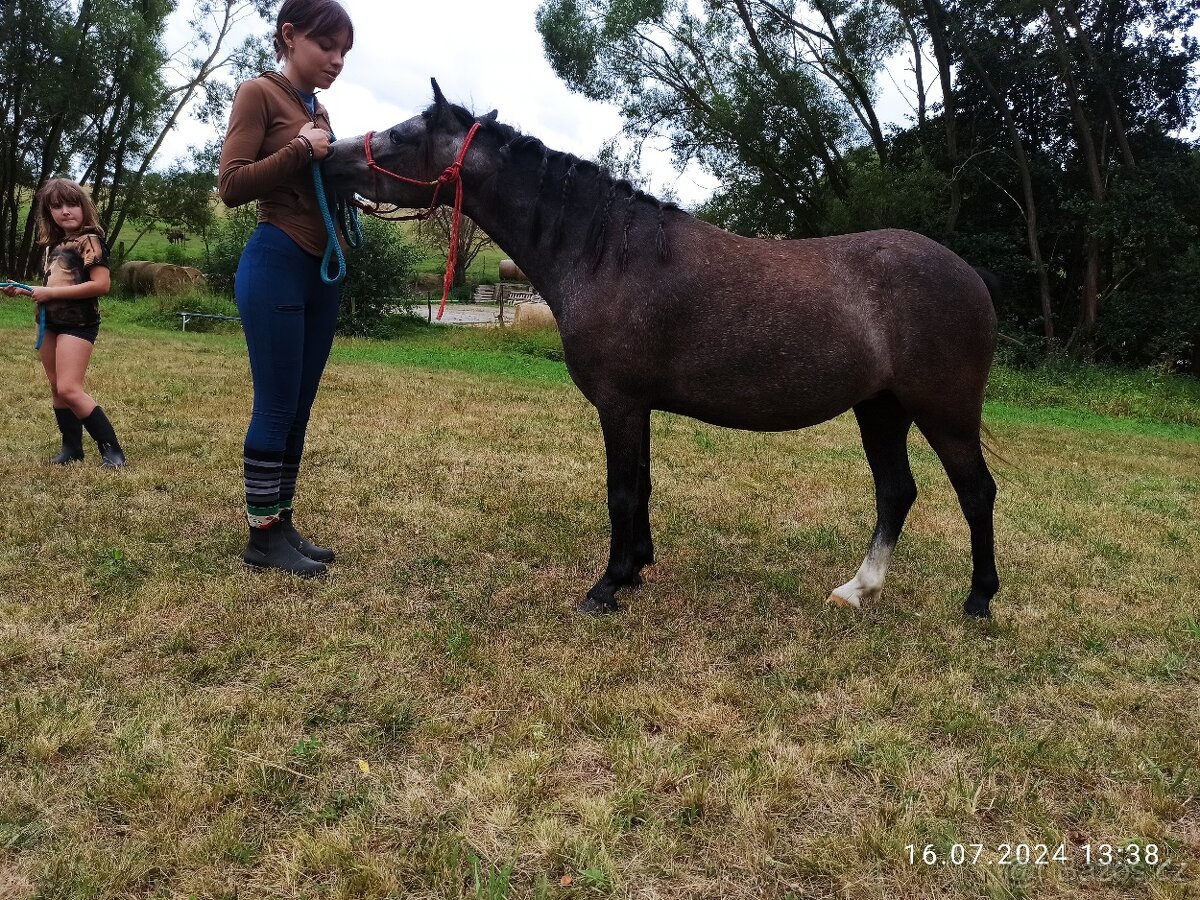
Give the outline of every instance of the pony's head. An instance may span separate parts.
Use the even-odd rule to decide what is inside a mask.
[[[335,141],[322,167],[325,183],[332,193],[345,196],[358,193],[376,202],[414,208],[429,206],[434,189],[427,184],[414,184],[410,182],[433,182],[455,162],[472,126],[477,122],[506,130],[495,123],[496,111],[478,118],[463,107],[449,103],[435,80],[431,79],[435,100],[424,112],[386,130],[371,133],[369,138],[370,160],[367,154],[367,135]],[[472,179],[486,178],[494,172],[495,156],[472,145],[463,161],[463,172],[469,172]],[[439,201],[451,202],[454,192],[442,190]]]

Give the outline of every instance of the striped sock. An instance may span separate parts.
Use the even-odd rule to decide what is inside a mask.
[[[301,458],[299,454],[294,455],[285,452],[282,460],[279,491],[280,505],[284,508],[291,508],[295,493]]]
[[[280,508],[280,487],[283,452],[261,451],[246,445],[244,449],[244,474],[247,522],[251,528],[266,528],[278,521]]]

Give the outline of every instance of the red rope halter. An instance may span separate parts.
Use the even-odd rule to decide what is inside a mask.
[[[374,173],[384,175],[404,183],[421,186],[429,186],[434,188],[429,209],[409,218],[422,219],[427,218],[437,206],[438,196],[443,185],[451,183],[456,184],[447,267],[444,279],[443,292],[437,316],[438,321],[442,318],[457,262],[459,234],[462,214],[463,188],[461,170],[465,156],[473,139],[480,127],[480,122],[475,122],[469,131],[454,162],[448,166],[436,180],[430,181],[419,180],[406,177],[382,167],[375,162],[371,148],[371,141],[375,131],[367,132],[364,137],[364,149],[367,166]]]

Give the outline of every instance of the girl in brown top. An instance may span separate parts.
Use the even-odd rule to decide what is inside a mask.
[[[124,454],[106,414],[82,387],[100,325],[99,299],[110,290],[109,255],[92,201],[79,184],[66,178],[53,178],[40,189],[34,203],[40,243],[46,247],[43,270],[45,285],[30,289],[5,287],[6,295],[30,294],[38,308],[38,316],[45,316],[45,331],[38,350],[52,392],[52,405],[63,442],[62,451],[50,461],[60,465],[84,458],[82,434],[84,427],[97,443],[104,468],[119,468],[125,466]]]
[[[353,27],[345,10],[335,0],[285,0],[278,15],[274,40],[277,59],[283,62],[282,73],[267,73],[238,87],[220,162],[218,190],[229,207],[257,200],[259,224],[241,255],[235,281],[235,297],[245,333],[254,388],[253,410],[244,445],[243,465],[249,540],[242,557],[248,565],[310,577],[323,574],[335,554],[302,538],[292,523],[292,506],[309,415],[332,344],[339,303],[339,288],[322,281],[320,269],[326,235],[313,184],[311,165],[327,156],[331,137],[327,111],[316,101],[315,90],[328,88],[337,77],[353,41]]]

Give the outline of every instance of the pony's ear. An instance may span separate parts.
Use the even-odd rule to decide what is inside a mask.
[[[497,108],[480,117],[480,122],[494,122],[497,120],[498,112]]]
[[[431,78],[431,82],[434,95],[434,104],[439,115],[445,112],[449,108],[449,103],[442,92],[435,78]]]

